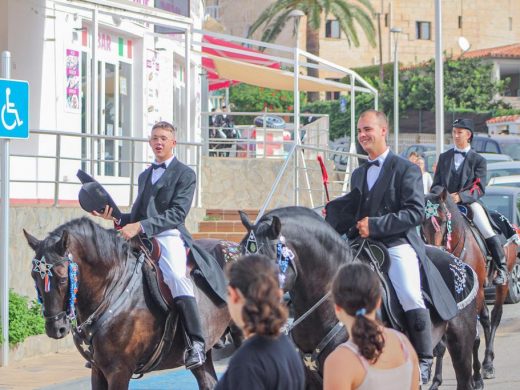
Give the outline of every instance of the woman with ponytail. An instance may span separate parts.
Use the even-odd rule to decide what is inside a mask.
[[[419,378],[418,359],[413,347],[404,335],[392,329],[384,327],[376,318],[376,312],[381,303],[380,283],[377,275],[366,265],[359,263],[354,263],[342,267],[335,276],[332,286],[332,292],[337,317],[346,327],[350,336],[348,341],[338,346],[326,359],[324,371],[324,390],[377,390],[381,389],[390,390],[401,390],[406,389],[417,390],[419,386]]]
[[[215,390],[254,390],[258,389],[271,390],[303,390],[305,383],[303,364],[294,346],[287,336],[281,333],[281,329],[286,322],[288,316],[287,309],[282,302],[282,291],[279,286],[278,271],[275,262],[264,256],[256,255],[251,255],[240,258],[226,269],[229,282],[228,289],[228,307],[232,318],[235,323],[242,331],[246,339],[240,348],[234,354],[225,373],[219,381]]]

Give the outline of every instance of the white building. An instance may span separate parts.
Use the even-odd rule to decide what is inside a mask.
[[[58,141],[56,135],[38,134],[38,130],[66,133],[140,138],[148,136],[151,125],[160,120],[172,121],[179,126],[179,141],[200,141],[200,57],[185,48],[185,42],[191,42],[191,32],[194,27],[200,29],[203,13],[203,0],[0,0],[0,51],[9,50],[12,58],[11,79],[28,80],[30,91],[29,126],[32,133],[28,140],[12,140],[11,145],[11,199],[15,201],[48,203],[53,201],[56,180],[60,182],[59,200],[76,200],[79,186],[62,184],[77,181],[75,176],[77,169],[82,168],[91,173],[101,182],[123,184],[114,188],[116,201],[121,204],[130,203],[128,187],[132,175],[135,179],[151,156],[146,143],[126,140],[83,139],[65,135]],[[122,159],[143,161],[143,165],[135,166],[132,174],[130,164],[110,162]],[[183,158],[194,163],[194,152],[182,150]],[[163,34],[166,26],[179,26],[175,33]],[[61,162],[57,171],[55,157],[59,155]],[[186,56],[191,68],[186,69]],[[39,157],[18,157],[23,154]],[[92,65],[93,57],[96,63],[94,72]],[[188,75],[190,84],[185,83]],[[165,22],[160,27],[158,21]]]

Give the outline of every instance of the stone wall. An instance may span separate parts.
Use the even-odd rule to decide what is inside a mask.
[[[268,195],[285,160],[275,159],[252,159],[218,158],[204,157],[202,167],[202,203],[205,209],[215,208],[232,209],[260,209]],[[295,204],[294,199],[294,163],[290,162],[274,196],[272,201],[268,207],[273,208]],[[322,204],[323,200],[322,196],[323,188],[320,169],[315,157],[306,151],[306,163],[308,170],[310,186],[315,203]],[[309,192],[305,177],[304,171],[300,171],[300,205],[311,207]],[[330,161],[326,161],[329,172],[332,172],[332,165]]]

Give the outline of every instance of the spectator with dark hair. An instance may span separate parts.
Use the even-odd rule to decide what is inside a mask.
[[[246,340],[233,356],[225,373],[216,386],[216,390],[231,390],[240,389],[253,390],[257,389],[276,390],[297,390],[304,389],[305,379],[303,364],[294,346],[286,335],[280,332],[287,320],[288,314],[287,309],[282,302],[282,291],[279,285],[277,268],[275,263],[267,257],[258,255],[248,255],[233,263],[226,269],[229,281],[228,292],[228,305],[231,316],[235,323],[243,332]]]
[[[416,163],[420,169],[421,170],[423,185],[424,193],[425,195],[429,193],[432,185],[433,180],[431,175],[430,174],[430,173],[425,170],[425,162],[424,158],[420,157],[418,157],[416,161]]]
[[[419,378],[418,359],[413,347],[404,335],[392,329],[384,327],[376,318],[376,310],[380,307],[381,301],[380,283],[377,275],[366,265],[359,263],[354,263],[342,267],[335,276],[332,287],[332,292],[337,317],[346,326],[350,339],[336,348],[326,359],[324,371],[324,390],[348,390],[352,389],[367,390],[383,389],[388,390],[399,390],[408,389],[415,390],[419,388]]]
[[[415,164],[416,164],[417,160],[420,156],[419,155],[416,151],[413,151],[409,154],[408,159],[409,161]]]

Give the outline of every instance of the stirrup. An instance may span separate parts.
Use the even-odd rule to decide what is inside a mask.
[[[508,275],[506,271],[501,270],[497,270],[496,276],[494,277],[493,281],[493,285],[497,286],[506,285],[508,281]]]
[[[426,384],[430,381],[432,365],[433,363],[433,359],[429,358],[419,358],[419,363],[421,382],[422,384]]]
[[[205,353],[205,348],[203,343],[199,342],[193,342],[193,345],[186,350],[184,356],[185,365],[187,370],[192,370],[201,366],[205,363],[206,358]]]

